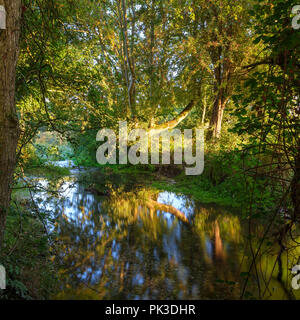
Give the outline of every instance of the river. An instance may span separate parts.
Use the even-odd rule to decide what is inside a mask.
[[[241,219],[239,210],[227,209],[213,205],[204,205],[188,196],[154,189],[151,185],[152,177],[146,174],[141,175],[104,173],[97,169],[83,170],[72,168],[70,176],[52,181],[40,178],[35,179],[43,188],[58,191],[59,193],[40,190],[34,193],[34,198],[39,208],[50,215],[54,223],[48,225],[49,231],[56,234],[55,254],[52,259],[58,267],[60,289],[53,299],[239,299],[251,260],[247,243],[247,222]],[[276,268],[263,298],[280,299],[290,298],[287,284],[276,279],[278,272]],[[262,273],[267,279],[276,258],[270,250],[260,261]],[[257,297],[256,283],[255,278],[249,277],[249,287],[245,290],[247,298]],[[257,232],[261,232],[258,225]]]

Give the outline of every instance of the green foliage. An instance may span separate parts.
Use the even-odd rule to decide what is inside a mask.
[[[296,190],[299,185],[299,152],[300,42],[299,31],[291,28],[291,9],[297,0],[256,1],[240,0],[124,1],[80,0],[23,0],[21,53],[17,69],[17,110],[21,129],[17,153],[18,166],[16,180],[22,171],[36,176],[57,177],[69,174],[69,170],[49,164],[53,161],[73,159],[77,165],[89,167],[99,166],[96,161],[96,132],[103,127],[118,130],[118,121],[128,119],[130,127],[148,128],[172,119],[192,100],[196,101],[194,109],[178,128],[206,127],[213,114],[217,99],[226,106],[222,123],[222,138],[206,145],[204,175],[191,177],[177,172],[182,167],[170,166],[165,170],[158,166],[105,166],[103,171],[109,174],[119,171],[137,175],[147,170],[155,175],[175,176],[175,182],[169,179],[152,182],[157,190],[168,190],[191,195],[202,203],[210,202],[239,208],[241,216],[267,220],[276,207],[282,207],[288,214],[300,207]],[[44,298],[49,296],[53,285],[48,240],[39,221],[22,205],[21,211],[14,208],[8,218],[4,252],[0,261],[7,267],[9,291],[4,298]],[[284,192],[289,188],[294,189],[286,197]],[[229,287],[235,284],[218,279]],[[31,286],[28,279],[38,281]],[[254,298],[246,290],[245,297]],[[203,227],[204,222],[199,220],[198,227]],[[19,194],[24,201],[28,195]],[[283,221],[278,218],[278,229]]]
[[[248,141],[243,147],[245,151],[245,157],[255,158],[257,162],[252,164],[252,173],[255,177],[253,181],[249,186],[249,192],[256,192],[256,177],[260,175],[265,177],[265,186],[273,194],[278,194],[278,201],[293,179],[293,175],[296,177],[299,166],[299,110],[300,47],[299,32],[291,27],[291,8],[296,5],[296,1],[280,1],[275,2],[267,1],[257,4],[252,13],[256,38],[255,42],[262,42],[264,49],[259,58],[261,62],[256,63],[259,67],[252,71],[239,94],[234,97],[236,108],[232,113],[238,118],[232,131],[240,135],[248,134]],[[280,205],[285,207],[288,212],[290,199],[285,199]],[[258,205],[254,201],[254,207]]]
[[[6,269],[7,289],[0,294],[0,299],[18,300],[23,299],[29,300],[34,299],[47,299],[54,293],[57,287],[55,267],[51,260],[51,253],[49,247],[48,237],[44,229],[42,222],[30,212],[23,201],[16,206],[12,206],[8,216],[5,237],[5,241],[0,256],[0,262]]]
[[[280,190],[273,190],[269,187],[266,187],[266,180],[263,176],[256,180],[251,176],[244,174],[245,167],[250,168],[258,162],[255,157],[244,159],[242,151],[237,150],[225,153],[223,151],[218,154],[214,153],[205,155],[205,168],[202,176],[186,176],[184,172],[175,178],[176,183],[171,183],[168,181],[156,181],[152,185],[160,190],[167,190],[191,195],[197,200],[204,203],[215,203],[221,205],[239,208],[244,217],[247,217],[250,203],[252,203],[252,207],[257,208],[257,212],[259,212],[263,215],[269,213],[274,206],[275,200],[280,194]],[[253,193],[248,193],[252,186]]]
[[[97,132],[93,130],[94,131],[89,131],[83,134],[76,136],[76,139],[73,140],[72,147],[74,151],[74,161],[77,165],[89,167],[92,166],[98,166],[96,159],[96,154],[97,148],[99,145],[96,141],[96,136]]]

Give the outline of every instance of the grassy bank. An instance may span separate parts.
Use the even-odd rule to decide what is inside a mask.
[[[178,194],[182,194],[192,196],[194,200],[196,200],[208,204],[210,203],[217,204],[222,206],[240,208],[240,202],[232,196],[230,192],[226,190],[222,190],[220,193],[220,188],[216,188],[205,179],[201,179],[194,177],[185,176],[182,174],[174,178],[174,182],[170,182],[169,180],[155,181],[152,184],[153,187],[159,190],[164,191],[174,192]]]
[[[130,166],[121,165],[117,166],[112,166],[106,167],[106,171],[110,171],[115,173],[135,175],[136,176],[147,174],[145,182],[149,184],[154,188],[160,191],[167,191],[191,196],[195,200],[208,204],[210,203],[228,207],[233,207],[237,208],[242,206],[235,193],[239,194],[239,190],[233,190],[225,186],[226,180],[224,185],[220,184],[214,185],[206,173],[199,176],[186,176],[183,168],[178,166],[156,166],[150,165],[138,166]]]
[[[70,173],[70,169],[68,168],[55,166],[55,165],[48,164],[44,164],[40,166],[36,166],[28,167],[25,170],[25,174],[30,176],[47,178],[47,179],[63,177],[64,176],[68,176]]]

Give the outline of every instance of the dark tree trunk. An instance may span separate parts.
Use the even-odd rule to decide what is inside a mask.
[[[7,13],[5,30],[0,30],[0,114],[0,248],[3,243],[3,239],[7,213],[11,195],[11,186],[16,160],[16,150],[19,132],[18,119],[17,119],[15,103],[15,89],[16,67],[19,51],[20,25],[21,11],[21,0],[0,0],[0,4],[4,5]]]

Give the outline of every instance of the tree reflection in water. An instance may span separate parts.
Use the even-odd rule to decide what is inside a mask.
[[[148,186],[138,184],[106,183],[100,187],[109,190],[109,197],[99,197],[86,191],[83,184],[69,182],[70,187],[60,200],[47,199],[47,206],[55,210],[57,219],[55,230],[58,236],[58,253],[54,258],[60,266],[61,289],[55,298],[64,299],[236,299],[240,297],[242,283],[241,272],[246,270],[245,258],[246,231],[237,214],[212,206],[205,206],[193,201],[187,197],[165,192],[160,193]]]

